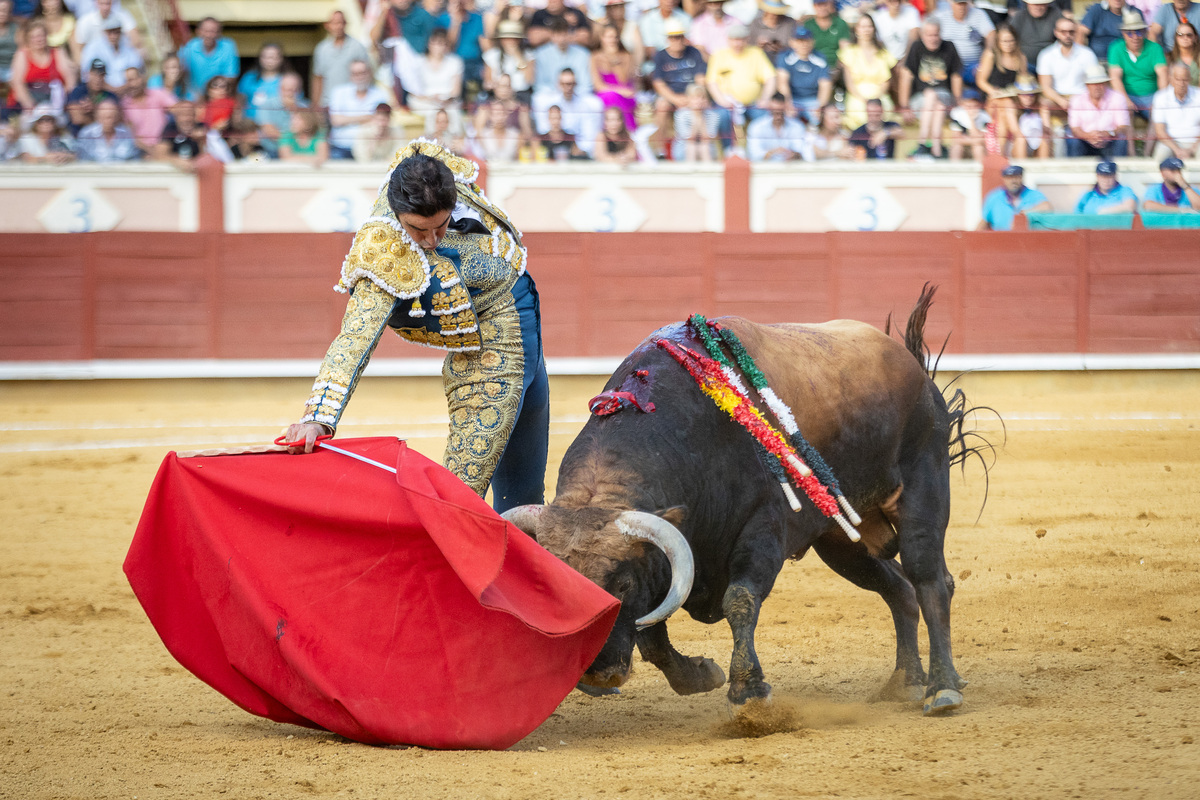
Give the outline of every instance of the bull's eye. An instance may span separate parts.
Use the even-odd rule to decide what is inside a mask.
[[[628,594],[634,590],[634,581],[629,577],[621,577],[616,582],[614,587],[617,594],[623,596]]]

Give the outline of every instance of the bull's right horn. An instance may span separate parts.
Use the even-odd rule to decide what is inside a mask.
[[[687,541],[676,527],[664,519],[653,514],[635,511],[627,511],[618,516],[615,522],[618,529],[627,537],[652,543],[665,553],[671,566],[672,580],[667,596],[658,608],[636,621],[637,628],[641,630],[663,621],[680,608],[690,593],[694,576],[694,561],[692,552]]]
[[[536,529],[538,520],[546,506],[532,504],[514,507],[501,515],[506,521],[514,525],[530,536],[536,539]]]

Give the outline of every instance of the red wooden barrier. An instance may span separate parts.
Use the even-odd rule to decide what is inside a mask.
[[[529,234],[530,266],[541,293],[546,351],[551,356],[622,356],[657,327],[699,311],[707,315],[740,314],[761,321],[822,321],[843,316],[881,325],[890,312],[903,321],[926,280],[941,286],[926,330],[932,344],[949,336],[948,353],[1136,353],[1200,351],[1200,272],[1195,268],[1193,231],[1082,231],[1021,233],[627,234]],[[61,360],[135,358],[315,358],[321,355],[337,330],[346,297],[331,291],[351,238],[348,234],[99,233],[74,235],[0,234],[0,360]],[[439,356],[385,335],[379,354],[386,357]]]

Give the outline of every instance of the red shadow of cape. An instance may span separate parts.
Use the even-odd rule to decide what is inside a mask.
[[[327,450],[300,457],[279,453],[181,458],[170,452],[156,476],[124,566],[130,584],[169,651],[184,666],[246,711],[277,721],[326,729],[360,742],[450,748],[504,748],[516,743],[546,719],[574,686],[604,644],[620,603],[507,523],[451,473],[392,438],[338,440],[342,448],[397,467],[398,476]]]

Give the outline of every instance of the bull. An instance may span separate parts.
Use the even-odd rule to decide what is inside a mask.
[[[926,285],[908,321],[903,344],[865,323],[841,320],[818,324],[758,324],[731,316],[715,321],[738,336],[776,394],[792,409],[801,431],[835,472],[842,491],[861,515],[858,543],[808,502],[795,512],[761,460],[749,433],[726,416],[657,342],[663,338],[704,353],[693,329],[681,322],[656,331],[626,358],[604,387],[613,392],[636,378],[649,387],[653,404],[590,418],[563,458],[553,503],[512,509],[504,516],[559,558],[622,601],[621,611],[604,647],[580,682],[591,687],[616,688],[628,680],[635,643],[643,659],[661,669],[673,690],[680,695],[711,691],[725,684],[725,674],[712,659],[682,655],[671,645],[665,620],[681,607],[704,624],[727,620],[733,636],[727,696],[736,712],[752,702],[769,702],[771,691],[754,648],[759,610],[788,558],[800,559],[810,548],[833,570],[856,585],[880,594],[892,613],[896,636],[896,664],[888,685],[915,699],[923,697],[925,715],[941,714],[962,706],[964,686],[952,659],[950,614],[954,583],[946,567],[943,548],[950,509],[949,469],[966,454],[961,391],[949,405],[929,372],[922,330],[935,289]],[[918,621],[923,614],[929,636],[929,673],[925,673],[918,648]]]

